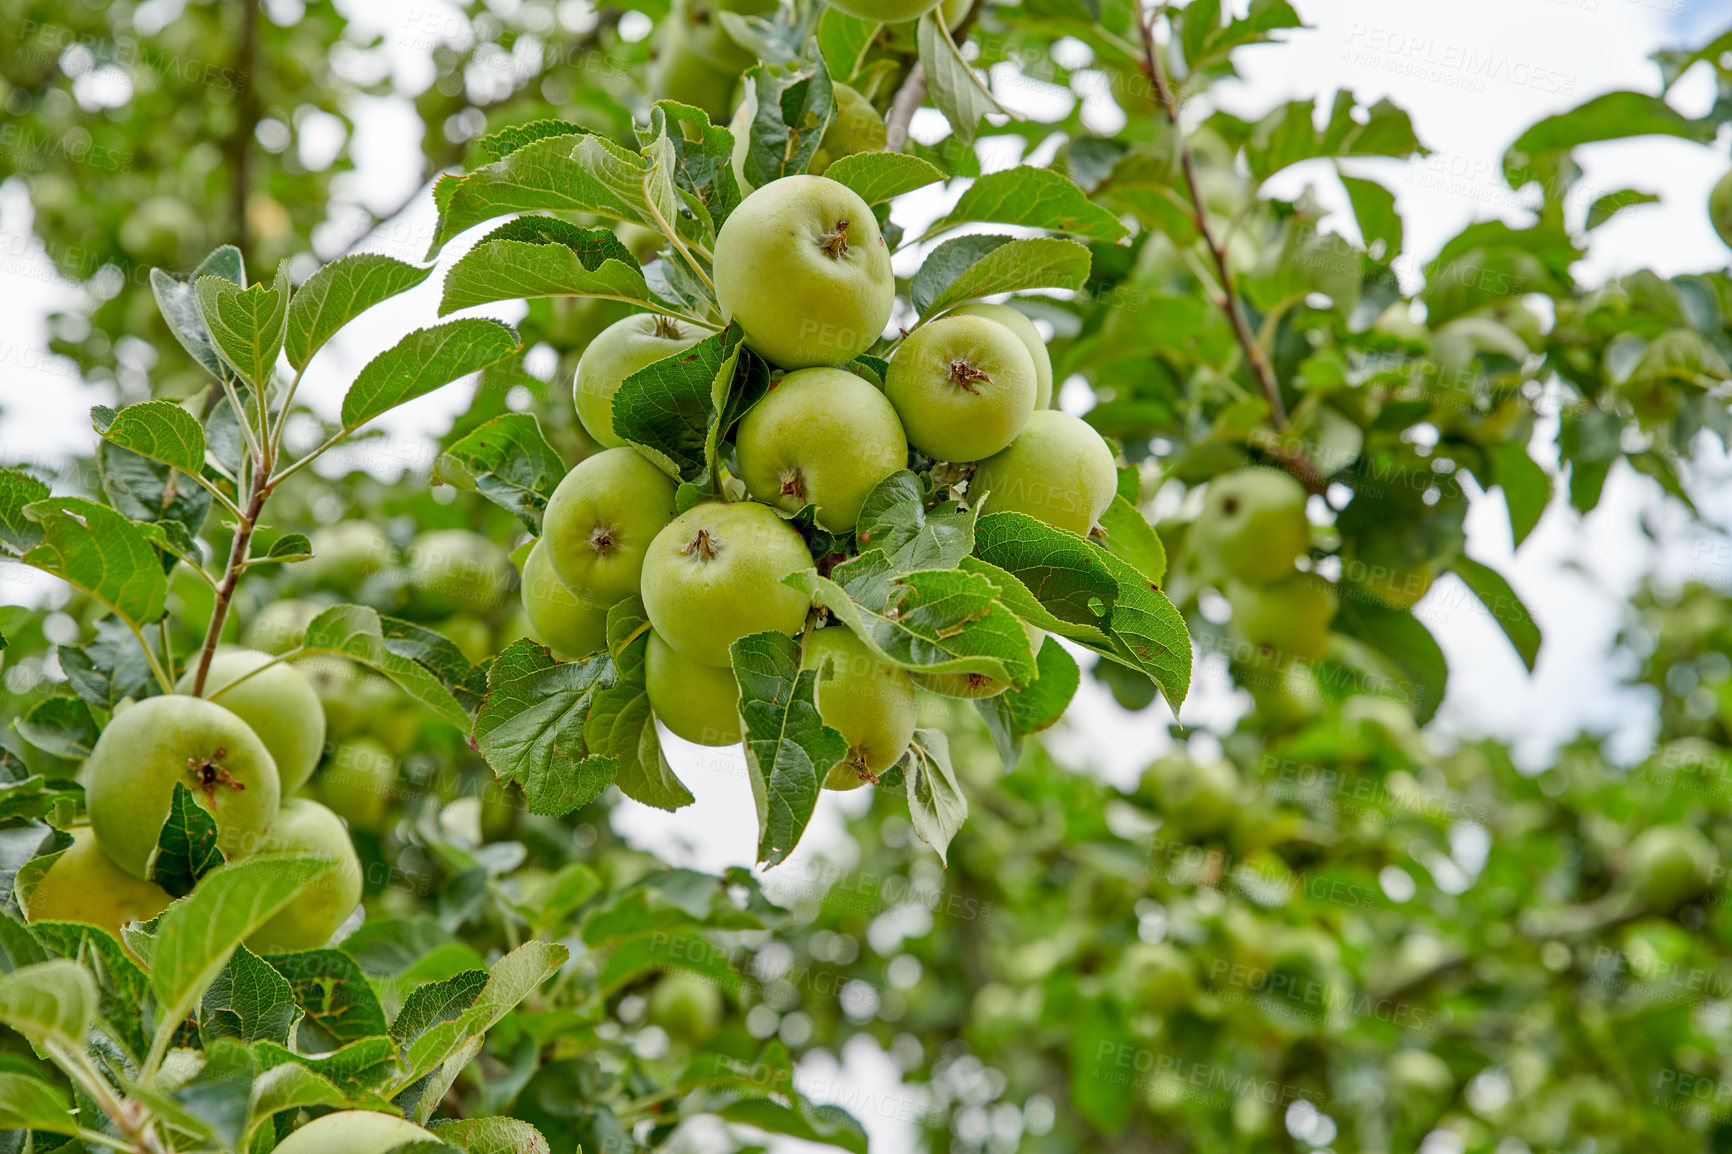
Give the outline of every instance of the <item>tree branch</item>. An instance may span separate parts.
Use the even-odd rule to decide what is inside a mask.
[[[890,151],[900,152],[906,147],[909,137],[909,126],[913,115],[923,105],[927,91],[922,64],[916,62],[894,97],[887,119],[886,148]]]

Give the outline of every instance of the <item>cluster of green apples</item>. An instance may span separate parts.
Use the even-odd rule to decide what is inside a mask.
[[[726,220],[715,245],[715,289],[721,311],[773,370],[772,385],[731,431],[730,471],[715,498],[678,511],[675,481],[623,439],[613,427],[613,400],[625,378],[657,361],[681,354],[709,333],[665,318],[635,315],[604,330],[582,353],[574,379],[575,408],[588,434],[605,448],[573,467],[548,501],[543,534],[525,559],[522,590],[527,617],[544,643],[571,657],[603,647],[609,606],[640,595],[653,629],[647,652],[647,692],[658,719],[682,739],[721,746],[741,740],[737,685],[730,666],[730,644],[763,630],[804,637],[804,662],[819,671],[817,696],[824,721],[847,736],[852,752],[828,783],[840,789],[875,779],[901,757],[915,729],[916,684],[943,695],[977,697],[1003,692],[1006,684],[983,675],[915,675],[881,662],[844,626],[809,628],[810,599],[782,579],[816,564],[805,539],[788,519],[809,507],[822,530],[846,538],[872,489],[898,470],[948,462],[970,475],[964,497],[992,511],[1016,510],[1077,534],[1089,534],[1117,492],[1115,453],[1087,422],[1051,409],[1052,366],[1039,330],[1023,313],[1003,304],[970,304],[919,326],[892,351],[882,386],[844,366],[881,341],[896,295],[890,259],[871,209],[840,182],[809,174],[782,178],[750,193]]]
[[[263,852],[329,858],[338,864],[250,936],[247,945],[260,954],[322,947],[357,906],[362,892],[361,867],[342,819],[321,803],[298,794],[320,761],[326,734],[324,711],[312,684],[299,670],[255,649],[231,648],[214,653],[202,695],[193,696],[194,674],[188,670],[174,692],[123,705],[103,731],[82,770],[90,825],[72,829],[73,843],[47,870],[23,903],[30,921],[74,921],[98,926],[118,935],[124,923],[152,918],[168,906],[171,896],[155,883],[160,834],[169,820],[177,783],[215,820],[217,848],[227,861]]]
[[[1249,467],[1224,474],[1209,481],[1202,510],[1191,532],[1198,551],[1225,576],[1225,594],[1233,610],[1233,624],[1248,642],[1310,660],[1321,656],[1330,644],[1330,624],[1339,606],[1334,584],[1316,573],[1300,570],[1296,562],[1310,551],[1310,527],[1306,514],[1307,491],[1294,478],[1275,468]]]

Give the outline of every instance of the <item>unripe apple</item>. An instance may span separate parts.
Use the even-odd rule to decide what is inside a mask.
[[[91,826],[103,851],[117,865],[136,878],[148,878],[160,831],[168,819],[176,782],[188,787],[196,803],[213,814],[218,831],[217,848],[230,860],[252,850],[279,811],[280,784],[273,758],[255,733],[229,709],[200,698],[176,694],[150,697],[116,713],[98,740],[83,770]]]
[[[1711,192],[1708,203],[1709,217],[1716,233],[1725,244],[1732,248],[1732,172],[1728,172],[1717,181]]]
[[[1433,560],[1427,557],[1413,544],[1395,535],[1382,533],[1350,541],[1343,551],[1343,576],[1363,589],[1376,601],[1394,609],[1409,609],[1425,596],[1434,581]]]
[[[1117,470],[1113,451],[1094,428],[1080,418],[1059,411],[1042,409],[1032,413],[1023,429],[1005,449],[980,462],[968,487],[972,501],[977,494],[987,496],[987,512],[1013,511],[1027,514],[1055,527],[1086,537],[1112,502],[1117,492]]]
[[[692,324],[645,312],[624,318],[603,330],[585,347],[576,367],[574,381],[574,405],[584,429],[594,441],[606,447],[621,447],[627,443],[613,429],[613,398],[625,378],[655,362],[690,348],[710,333]]]
[[[882,334],[891,314],[895,292],[890,256],[869,206],[850,188],[824,177],[800,175],[780,179],[748,195],[722,225],[713,251],[716,298],[724,316],[741,325],[748,345],[775,365],[788,369],[842,364],[865,352]]]
[[[1698,897],[1707,890],[1718,864],[1718,855],[1713,843],[1691,825],[1656,825],[1643,830],[1631,843],[1627,852],[1626,870],[1630,886],[1648,910],[1665,914]]]
[[[28,922],[63,921],[94,925],[119,937],[123,924],[148,920],[165,910],[172,900],[169,894],[151,882],[136,877],[120,869],[102,852],[90,827],[78,827],[68,831],[74,840],[39,880],[23,906]]]
[[[1286,577],[1263,586],[1251,586],[1229,579],[1226,592],[1233,611],[1233,625],[1250,644],[1276,649],[1310,661],[1322,656],[1330,644],[1329,626],[1338,608],[1338,598],[1332,583],[1315,574],[1296,571]]]
[[[897,413],[877,388],[852,372],[829,368],[809,368],[787,374],[742,418],[735,435],[740,475],[753,497],[793,514],[809,503],[817,506],[816,519],[822,527],[836,534],[854,529],[864,499],[879,482],[907,465],[908,448]]]
[[[1034,363],[1036,374],[1036,393],[1034,407],[1037,412],[1051,407],[1053,388],[1053,374],[1050,354],[1045,340],[1031,318],[1017,309],[1006,304],[972,303],[953,310],[950,315],[970,315],[996,321],[1012,331],[1024,345]],[[966,0],[962,10],[967,11]]]
[[[345,659],[330,655],[321,654],[297,660],[294,665],[313,688],[325,713],[327,736],[333,740],[343,738],[361,727],[366,718],[360,704],[360,692],[365,676],[360,669]]]
[[[260,853],[278,853],[335,859],[338,864],[305,887],[284,907],[247,938],[247,947],[258,954],[311,950],[324,946],[360,902],[362,891],[361,865],[343,823],[332,811],[317,802],[299,797],[285,800],[258,848]]]
[[[1136,942],[1127,947],[1121,959],[1120,975],[1127,999],[1140,1010],[1164,1016],[1189,1007],[1197,994],[1194,967],[1186,955],[1167,942],[1153,943]]]
[[[344,1110],[324,1115],[299,1128],[275,1146],[274,1154],[385,1154],[397,1147],[418,1142],[436,1143],[440,1141],[435,1134],[401,1117],[361,1110]]]
[[[411,587],[421,605],[430,611],[450,613],[462,610],[478,613],[490,612],[505,596],[514,570],[505,552],[487,538],[467,530],[436,530],[419,535],[408,549],[408,567]]]
[[[911,446],[937,460],[963,462],[980,460],[1004,449],[1022,431],[1034,409],[1037,383],[1033,360],[1019,338],[1003,324],[978,316],[947,316],[915,329],[893,354],[885,381],[885,392],[900,417]]]
[[[1228,828],[1243,806],[1240,778],[1235,768],[1227,761],[1198,762],[1182,755],[1168,755],[1159,759],[1144,773],[1139,791],[1153,799],[1162,815],[1172,823],[1173,836],[1181,838],[1205,837]]]
[[[1302,485],[1286,473],[1272,468],[1243,468],[1217,477],[1209,482],[1202,510],[1191,533],[1199,548],[1232,577],[1249,584],[1269,583],[1291,572],[1298,557],[1309,549],[1310,531],[1305,512],[1307,495]]]
[[[781,582],[785,575],[813,568],[812,557],[799,533],[767,506],[751,502],[709,502],[695,506],[669,523],[652,541],[643,562],[642,595],[651,624],[671,648],[687,657],[713,665],[731,666],[729,647],[734,640],[757,632],[774,631],[793,637],[800,629],[811,604],[808,596]]]
[[[655,716],[676,736],[694,743],[709,746],[724,746],[738,743],[742,738],[738,685],[730,668],[704,663],[677,653],[652,629],[646,651],[646,693]]]
[[[811,175],[822,175],[830,164],[844,156],[883,150],[887,140],[887,127],[882,116],[866,97],[856,89],[839,81],[833,83],[834,116],[808,163],[807,172]],[[749,147],[750,128],[757,112],[756,91],[749,83],[729,125],[734,141],[732,162],[742,193],[750,192],[755,187],[745,175],[745,162]]]
[[[390,801],[396,790],[399,763],[389,748],[369,737],[355,737],[340,743],[313,782],[318,797],[331,811],[357,829],[376,830],[380,827]]]
[[[953,30],[973,7],[973,0],[942,0],[940,11],[943,20],[947,28]]]
[[[383,530],[369,521],[349,520],[317,529],[310,535],[313,557],[300,567],[300,574],[311,583],[332,589],[349,598],[365,579],[396,564],[396,549]]]
[[[289,599],[266,604],[253,615],[242,634],[242,642],[246,647],[275,655],[296,647],[301,643],[306,627],[325,607],[313,601]]]
[[[714,122],[728,116],[743,65],[721,67],[704,57],[685,21],[671,13],[658,27],[653,59],[649,62],[646,73],[646,84],[653,99],[667,99],[702,109]]]
[[[585,656],[606,647],[607,610],[585,604],[560,580],[549,559],[545,538],[536,542],[525,560],[520,590],[524,611],[537,639],[561,655],[572,658]]]
[[[777,0],[674,0],[666,23],[677,21],[691,52],[723,73],[736,78],[756,61],[755,55],[733,39],[721,17],[721,12],[767,16],[777,11]]]
[[[841,3],[832,3],[832,7],[864,20],[887,24],[901,23],[915,20],[937,6],[938,0],[846,0]]]
[[[1010,686],[1009,682],[981,673],[915,673],[912,679],[920,687],[943,696],[965,699],[981,699],[993,697],[1005,692]],[[1020,621],[1033,653],[1037,654],[1045,641],[1046,633],[1024,621]]]
[[[479,663],[493,654],[493,633],[488,624],[472,614],[460,613],[434,624],[430,628],[454,643],[471,664]]]
[[[282,793],[291,793],[309,778],[322,755],[327,723],[317,692],[303,673],[285,661],[272,664],[273,656],[253,649],[225,649],[213,655],[202,695],[229,710],[249,726],[273,757]],[[196,670],[190,667],[177,684],[176,693],[191,694]]]
[[[542,539],[554,572],[579,601],[602,609],[638,592],[646,548],[674,516],[676,483],[632,447],[606,449],[583,460],[566,475],[554,492],[544,514]]]
[[[917,708],[913,684],[906,670],[884,663],[846,627],[834,626],[810,632],[805,641],[801,667],[816,671],[816,700],[823,723],[841,732],[850,745],[845,760],[832,769],[824,784],[829,789],[852,789],[877,778],[896,764],[910,745],[916,724]]]
[[[650,996],[649,1009],[650,1021],[662,1027],[672,1037],[689,1045],[700,1045],[714,1036],[720,1025],[724,1009],[723,995],[715,983],[689,971],[669,969],[659,978]]]

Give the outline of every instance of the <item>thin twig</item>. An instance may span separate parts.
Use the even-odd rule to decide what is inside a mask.
[[[887,120],[886,149],[900,153],[906,146],[909,139],[909,127],[914,114],[922,105],[928,92],[922,65],[916,62],[893,99]]]
[[[227,616],[235,589],[244,570],[252,536],[265,501],[271,491],[267,462],[254,473],[251,498],[246,510],[236,526],[224,580],[217,590],[211,618],[201,650],[192,689],[192,696],[202,696],[210,665]]]

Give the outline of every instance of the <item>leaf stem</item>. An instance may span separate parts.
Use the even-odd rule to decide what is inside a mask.
[[[645,203],[660,229],[703,282],[713,296],[715,292],[715,287],[709,276],[679,236],[676,227],[670,224],[662,215],[654,203],[646,198]]]
[[[157,656],[141,628],[122,616],[121,620],[125,622],[136,638],[151,670],[164,694],[172,694],[174,690],[173,682],[162,667]]]

